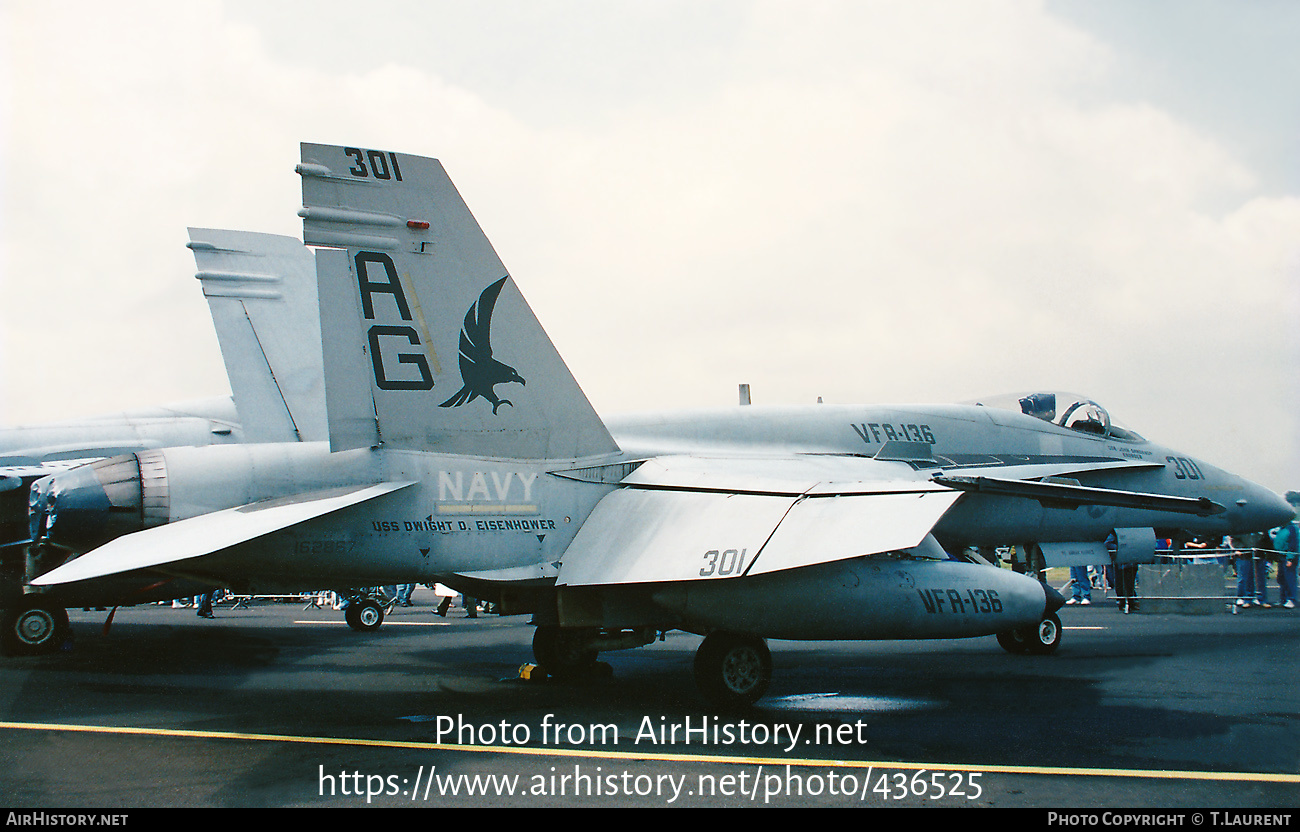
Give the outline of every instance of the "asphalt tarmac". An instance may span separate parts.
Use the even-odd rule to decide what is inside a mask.
[[[697,696],[690,671],[698,637],[676,632],[647,648],[604,654],[610,675],[566,683],[519,679],[519,667],[532,660],[527,617],[433,615],[433,594],[420,587],[413,607],[396,609],[378,632],[360,635],[345,626],[340,612],[266,601],[244,611],[218,605],[215,620],[198,619],[194,610],[155,606],[120,609],[107,636],[102,612],[73,611],[73,649],[49,656],[0,660],[0,793],[10,808],[407,806],[873,806],[1286,808],[1300,805],[1300,614],[1279,608],[1207,615],[1122,614],[1110,604],[1063,608],[1064,639],[1056,655],[1044,657],[1008,655],[991,637],[958,641],[851,643],[770,642],[776,668],[769,694],[748,713],[711,713]]]

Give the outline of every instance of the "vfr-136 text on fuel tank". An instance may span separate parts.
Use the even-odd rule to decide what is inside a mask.
[[[963,592],[953,588],[945,589],[917,589],[927,613],[941,613],[948,612],[959,614],[971,612],[976,613],[1000,613],[1004,609],[996,590],[968,589]]]

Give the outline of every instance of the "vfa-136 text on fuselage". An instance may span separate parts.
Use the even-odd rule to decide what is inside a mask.
[[[1097,545],[1115,529],[1231,532],[1275,526],[1292,512],[1271,492],[1198,461],[1194,480],[1165,459],[1191,460],[1115,426],[1096,403],[1034,394],[986,404],[879,408],[824,406],[660,413],[603,422],[589,403],[437,160],[323,145],[303,145],[304,239],[316,253],[329,443],[161,450],[133,478],[103,463],[52,477],[33,504],[34,546],[63,553],[66,562],[31,582],[52,597],[75,598],[111,579],[143,583],[170,575],[258,592],[439,579],[512,610],[534,613],[536,658],[552,673],[578,672],[604,650],[638,646],[673,628],[706,635],[696,659],[696,681],[717,702],[749,702],[762,695],[772,667],[764,639],[948,638],[996,634],[1011,649],[1048,652],[1058,644],[1060,596],[1029,576],[949,556],[969,546],[1023,542]],[[1141,544],[1123,546],[1126,557],[1142,557]],[[383,171],[357,162],[389,160]]]

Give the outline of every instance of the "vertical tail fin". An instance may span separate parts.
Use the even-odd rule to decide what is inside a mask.
[[[294,238],[249,232],[191,228],[189,248],[193,251],[203,289],[213,319],[236,406],[247,442],[319,441],[327,437],[318,309],[313,257],[310,250]]]
[[[380,444],[388,447],[522,459],[556,459],[594,456],[617,451],[616,446],[438,161],[376,150],[302,144],[304,240],[307,244],[341,249],[317,251],[317,261],[330,439],[334,450]]]

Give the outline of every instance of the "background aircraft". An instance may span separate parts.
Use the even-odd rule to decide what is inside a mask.
[[[317,253],[329,442],[158,450],[132,479],[129,461],[109,460],[53,476],[33,490],[34,549],[66,563],[31,582],[74,599],[115,579],[138,585],[177,578],[267,592],[438,579],[536,617],[536,657],[552,672],[578,671],[602,651],[646,644],[660,631],[678,628],[706,635],[695,662],[698,685],[713,702],[752,702],[763,694],[772,666],[764,639],[937,638],[997,634],[1008,649],[1050,652],[1059,642],[1058,595],[1030,577],[948,556],[966,546],[1026,542],[1095,546],[1118,529],[1121,560],[1150,558],[1157,528],[1220,534],[1271,527],[1292,515],[1280,498],[1263,488],[1118,428],[1097,404],[1040,395],[1016,397],[1014,409],[981,405],[767,408],[654,415],[615,422],[613,436],[593,410],[437,161],[361,148],[303,145],[304,237]],[[136,506],[150,505],[152,521],[135,523]]]
[[[23,600],[24,579],[50,568],[49,564],[27,559],[29,486],[41,478],[91,460],[127,454],[144,454],[170,447],[318,440],[326,437],[314,263],[311,252],[293,237],[198,228],[189,230],[197,272],[216,329],[233,396],[35,426],[0,430],[0,573],[1,639],[9,653],[58,646],[66,619],[61,609],[29,608]],[[106,587],[91,603],[103,605],[130,601],[134,586]],[[207,588],[163,582],[159,588],[177,598]],[[138,478],[139,457],[131,455],[132,463]]]

